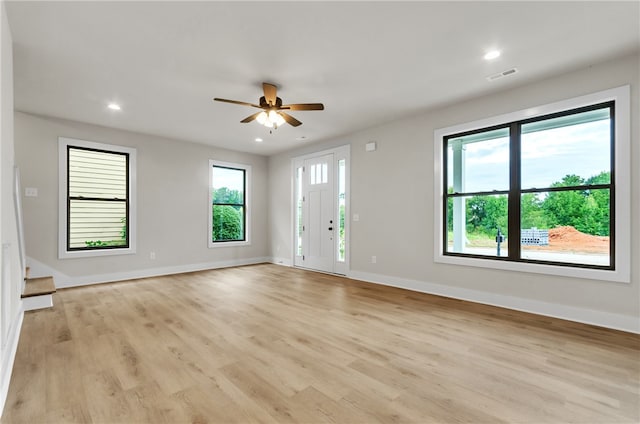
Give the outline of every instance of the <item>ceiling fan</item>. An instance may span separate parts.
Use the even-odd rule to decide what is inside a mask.
[[[264,96],[260,97],[259,104],[256,104],[219,98],[215,98],[212,100],[217,101],[249,106],[261,109],[263,110],[253,114],[240,121],[242,123],[248,123],[256,119],[261,124],[270,128],[275,128],[286,123],[296,127],[303,123],[284,111],[324,110],[324,105],[320,103],[288,104],[283,106],[281,97],[277,97],[277,88],[274,84],[262,83]]]

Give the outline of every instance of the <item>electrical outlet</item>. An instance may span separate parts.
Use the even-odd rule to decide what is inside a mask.
[[[25,197],[38,197],[38,189],[36,188],[29,187],[25,188]]]
[[[155,260],[156,258],[156,253],[153,251],[149,253],[151,254],[149,255],[151,260]]]
[[[371,256],[371,263],[375,264],[376,262],[377,264],[377,257],[375,256]]]

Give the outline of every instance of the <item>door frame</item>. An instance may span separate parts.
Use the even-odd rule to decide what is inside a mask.
[[[297,216],[297,193],[296,170],[303,165],[305,160],[329,154],[334,154],[333,173],[334,196],[335,206],[333,209],[335,214],[334,219],[339,226],[339,220],[337,202],[337,198],[339,191],[338,164],[340,160],[345,159],[345,240],[345,257],[343,262],[337,260],[338,244],[339,237],[334,237],[335,248],[333,262],[334,263],[333,270],[333,274],[348,275],[350,268],[350,169],[350,144],[324,150],[317,151],[292,158],[291,161],[291,219],[291,266],[298,267],[296,264],[297,242],[297,230],[296,226]]]

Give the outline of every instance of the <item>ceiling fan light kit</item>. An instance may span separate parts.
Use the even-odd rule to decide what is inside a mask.
[[[256,121],[262,125],[269,128],[276,128],[282,125],[286,122],[283,117],[274,110],[270,110],[268,113],[264,111],[259,113],[257,117],[256,116]]]
[[[292,104],[283,105],[281,98],[277,97],[277,88],[274,84],[263,83],[263,89],[264,95],[259,100],[259,104],[255,104],[233,100],[218,98],[213,99],[217,101],[253,107],[261,109],[263,111],[255,113],[240,121],[242,123],[248,123],[255,120],[266,127],[276,129],[285,123],[289,124],[296,127],[303,123],[287,113],[283,112],[285,110],[305,111],[306,110],[324,110],[324,105],[320,103]]]

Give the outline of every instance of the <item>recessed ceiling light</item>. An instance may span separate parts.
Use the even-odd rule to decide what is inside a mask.
[[[255,142],[261,143],[262,141],[263,143],[263,139],[261,138],[255,138]]]
[[[488,52],[484,55],[484,59],[487,60],[492,60],[500,56],[501,52],[497,50],[493,50]]]
[[[109,103],[107,107],[112,110],[121,110],[121,106],[115,103]]]

